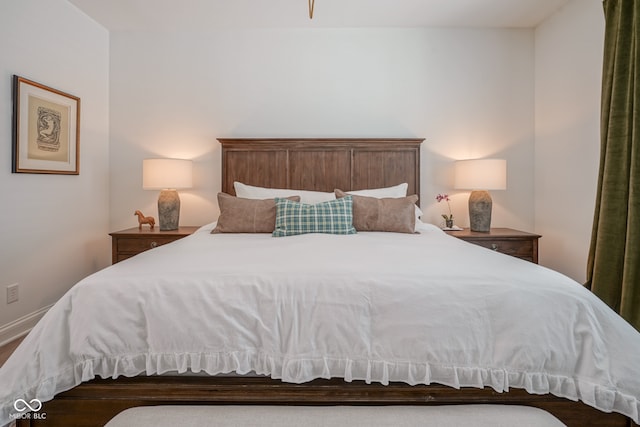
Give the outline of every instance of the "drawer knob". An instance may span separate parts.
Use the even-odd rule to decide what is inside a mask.
[[[495,251],[499,250],[498,249],[498,245],[494,243],[491,245],[491,249]]]
[[[159,244],[155,241],[153,241],[150,243],[150,247],[152,248],[156,248],[158,245]]]

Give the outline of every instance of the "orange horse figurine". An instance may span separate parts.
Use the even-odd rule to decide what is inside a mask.
[[[150,227],[150,229],[154,229],[155,224],[155,220],[152,216],[146,217],[144,216],[141,211],[137,210],[136,210],[134,214],[138,217],[139,229],[142,229],[142,225],[147,223]]]

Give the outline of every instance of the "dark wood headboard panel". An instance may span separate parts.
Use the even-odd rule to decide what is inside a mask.
[[[424,139],[306,139],[235,139],[219,138],[222,148],[222,191],[234,195],[233,181],[237,181],[250,185],[274,188],[285,188],[331,192],[337,188],[345,191],[387,187],[408,182],[408,194],[420,194],[420,145]]]

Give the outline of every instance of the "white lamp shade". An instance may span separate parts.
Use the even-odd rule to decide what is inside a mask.
[[[502,159],[476,159],[472,160],[462,160],[455,163],[455,189],[480,190],[505,190],[507,187],[506,183],[507,179],[507,171],[506,160]]]
[[[192,161],[180,159],[145,159],[143,162],[143,189],[147,190],[192,188]]]

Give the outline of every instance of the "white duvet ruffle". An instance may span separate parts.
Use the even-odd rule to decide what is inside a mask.
[[[580,285],[550,270],[461,242],[428,227],[419,235],[397,235],[389,233],[363,233],[353,236],[301,236],[277,239],[264,235],[210,235],[205,231],[116,265],[83,280],[65,295],[45,316],[0,370],[0,426],[8,421],[16,398],[50,400],[58,393],[93,378],[194,372],[247,374],[252,372],[293,383],[304,383],[320,377],[384,383],[399,381],[414,385],[436,383],[454,387],[491,387],[499,393],[514,388],[582,401],[605,412],[620,412],[640,422],[640,334]]]
[[[417,364],[327,359],[308,360],[279,360],[259,352],[236,352],[227,354],[171,354],[126,356],[110,359],[89,360],[75,366],[72,373],[66,371],[55,377],[47,379],[34,388],[15,396],[27,399],[35,397],[43,401],[51,400],[58,392],[72,388],[81,383],[98,377],[105,378],[131,377],[143,374],[149,375],[170,373],[203,372],[212,375],[234,372],[240,374],[255,373],[288,382],[301,384],[318,378],[342,378],[346,381],[363,380],[368,383],[377,382],[384,384],[391,382],[404,382],[412,385],[436,383],[456,388],[467,387],[481,388],[488,386],[499,392],[506,392],[511,388],[521,388],[532,394],[551,394],[573,400],[580,400],[605,412],[619,412],[628,416],[637,422],[640,406],[636,398],[589,382],[541,373],[510,372],[500,369],[491,369],[472,367],[432,366],[428,364]]]

